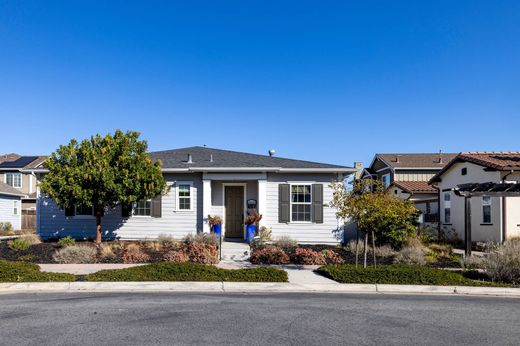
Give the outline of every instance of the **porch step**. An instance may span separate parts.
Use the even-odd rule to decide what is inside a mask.
[[[233,242],[228,242],[224,241],[222,244],[222,260],[227,261],[244,262],[249,260],[250,254],[250,248],[247,243]]]

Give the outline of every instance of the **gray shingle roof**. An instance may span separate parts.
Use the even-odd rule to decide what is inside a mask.
[[[2,182],[0,182],[0,195],[11,195],[23,197],[26,196],[25,194],[18,190]]]
[[[151,152],[150,155],[153,159],[160,159],[163,164],[163,169],[172,168],[269,168],[300,169],[338,169],[338,171],[350,171],[354,168],[342,166],[283,158],[279,157],[224,150],[197,146],[191,147],[163,151]],[[193,164],[187,163],[188,155],[191,155]]]
[[[398,154],[388,153],[383,154],[379,153],[375,155],[381,159],[390,166],[394,168],[436,168],[441,169],[454,158],[458,154],[450,153],[402,153]]]

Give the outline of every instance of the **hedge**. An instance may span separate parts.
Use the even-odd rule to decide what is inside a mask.
[[[71,274],[61,273],[51,273],[41,272],[39,266],[35,264],[24,262],[15,262],[0,260],[0,282],[70,282],[75,280],[75,276]]]
[[[86,280],[93,281],[219,281],[242,282],[288,282],[288,277],[285,271],[278,269],[266,267],[251,268],[232,270],[218,268],[214,266],[188,262],[184,263],[163,262],[123,269],[108,270],[104,270],[88,275]]]
[[[433,268],[407,265],[380,265],[375,268],[373,267],[364,268],[360,265],[357,269],[354,265],[324,265],[316,270],[319,274],[341,283],[380,284],[397,284],[420,285],[460,286],[500,286],[494,283],[490,282],[475,281],[468,278],[459,273],[451,271]]]

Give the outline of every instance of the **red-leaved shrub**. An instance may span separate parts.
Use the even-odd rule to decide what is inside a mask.
[[[251,263],[258,264],[285,264],[289,263],[289,256],[285,252],[285,251],[278,247],[274,246],[266,246],[264,247],[258,247],[254,248],[250,258]]]
[[[294,253],[293,258],[294,263],[308,265],[320,265],[325,264],[325,258],[323,254],[317,251],[311,249],[303,248],[297,248]]]
[[[122,259],[123,263],[145,263],[150,262],[150,256],[142,250],[139,248],[135,249],[125,249],[123,250]]]
[[[170,250],[164,254],[163,259],[165,261],[178,263],[182,263],[190,261],[188,256],[184,251],[180,250]]]
[[[326,264],[342,264],[344,263],[344,259],[338,254],[335,251],[331,250],[323,250],[322,253],[325,259]]]
[[[214,244],[200,243],[195,242],[193,243],[187,244],[183,247],[186,254],[191,262],[206,264],[217,264],[219,261],[217,248]]]

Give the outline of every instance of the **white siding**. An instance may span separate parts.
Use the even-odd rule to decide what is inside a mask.
[[[146,239],[155,238],[161,234],[166,234],[179,238],[189,233],[194,233],[202,229],[202,185],[201,176],[196,174],[188,175],[165,175],[168,184],[174,184],[168,194],[162,197],[162,217],[158,218],[134,216],[127,219],[122,219],[120,206],[107,212],[102,219],[103,236],[108,239],[112,238],[123,239]],[[64,211],[58,208],[52,200],[42,200],[38,200],[39,206],[38,210],[39,216],[38,232],[43,239],[61,237],[68,235],[78,238],[95,238],[95,217],[66,217]],[[176,181],[193,181],[192,211],[176,211]]]
[[[397,181],[428,181],[433,177],[435,173],[424,173],[418,172],[406,173],[402,173],[396,172],[394,175],[394,180]]]
[[[333,191],[329,186],[335,177],[330,174],[269,174],[267,181],[267,215],[264,216],[264,224],[272,229],[272,234],[273,238],[281,236],[289,236],[301,243],[320,243],[327,244],[337,243],[342,240],[343,236],[342,230],[338,227],[340,223],[336,217],[335,210],[329,206],[332,196]],[[324,208],[323,212],[324,220],[323,224],[307,223],[278,223],[278,185],[281,183],[289,183],[291,182],[323,183],[323,188]]]
[[[0,222],[10,222],[14,230],[21,230],[21,198],[16,196],[0,195]],[[18,201],[18,215],[13,214],[14,208],[14,201]]]

